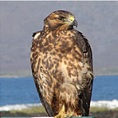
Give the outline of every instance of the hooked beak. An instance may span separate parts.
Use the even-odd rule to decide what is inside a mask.
[[[69,18],[65,21],[71,26],[76,26],[77,28],[78,24],[78,23],[74,16],[69,16]]]
[[[78,25],[78,24],[77,20],[74,20],[72,24],[72,25],[77,27]]]
[[[77,27],[78,25],[78,23],[74,16],[70,16],[69,19],[70,25],[75,26]]]

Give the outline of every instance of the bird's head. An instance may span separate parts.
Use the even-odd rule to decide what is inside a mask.
[[[76,26],[77,28],[77,24],[78,24],[76,20],[74,15],[71,13],[67,11],[62,10],[59,10],[55,11],[48,16],[44,19],[44,27],[48,27],[53,30],[57,28],[64,29],[64,30],[69,29],[73,29],[73,26]]]

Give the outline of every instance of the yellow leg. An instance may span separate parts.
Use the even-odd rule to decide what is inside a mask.
[[[71,118],[73,115],[73,113],[70,113],[66,114],[65,111],[65,106],[63,105],[61,110],[60,111],[54,118]]]
[[[65,106],[63,105],[61,110],[60,111],[54,118],[66,118],[67,116],[65,113]]]

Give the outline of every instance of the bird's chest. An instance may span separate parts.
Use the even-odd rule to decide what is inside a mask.
[[[73,39],[71,35],[71,37],[67,35],[61,34],[63,35],[55,35],[49,34],[51,35],[46,36],[42,41],[40,45],[41,45],[41,48],[40,48],[43,53],[47,53],[53,55],[63,55],[69,52],[73,47],[75,43],[74,38]]]

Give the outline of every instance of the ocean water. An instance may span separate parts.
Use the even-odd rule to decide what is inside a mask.
[[[35,105],[40,105],[40,100],[35,87],[34,82],[32,77],[22,78],[18,78],[19,77],[15,78],[0,78],[0,110],[8,110],[8,108],[12,108],[10,109],[17,108],[18,110],[19,106],[18,108],[19,104],[21,106],[23,106],[19,108],[24,108]],[[91,104],[93,106],[105,106],[110,108],[114,108],[118,107],[118,76],[97,76],[96,78],[95,76],[93,87],[92,101]]]

